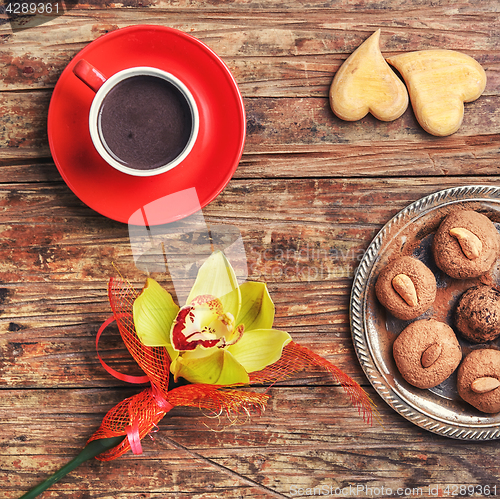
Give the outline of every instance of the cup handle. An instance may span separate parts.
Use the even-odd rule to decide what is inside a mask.
[[[106,80],[106,77],[101,73],[93,66],[85,60],[81,58],[75,65],[73,69],[74,74],[82,81],[91,89],[96,93],[102,85]]]

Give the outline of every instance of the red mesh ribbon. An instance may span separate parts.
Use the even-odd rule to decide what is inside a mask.
[[[154,385],[164,394],[167,392],[168,388],[170,369],[170,359],[165,348],[161,347],[149,347],[142,344],[136,334],[133,319],[133,304],[139,293],[131,287],[131,285],[120,279],[111,279],[108,286],[108,295],[112,311],[117,322],[120,333],[127,348],[140,367],[146,374]]]
[[[137,384],[141,384],[148,383],[150,380],[148,376],[134,376],[123,374],[113,369],[106,364],[99,353],[99,349],[98,347],[100,338],[106,327],[115,321],[115,317],[114,316],[107,319],[101,326],[96,336],[96,352],[99,360],[104,369],[110,374],[120,380],[125,382]]]
[[[308,349],[292,341],[286,345],[279,360],[260,371],[249,373],[250,383],[273,383],[284,380],[296,373],[307,369],[318,368],[329,373],[335,381],[339,383],[350,397],[351,401],[368,424],[372,424],[373,410],[374,404],[361,386],[332,363]]]
[[[231,417],[244,409],[250,410],[263,409],[269,397],[264,394],[222,388],[214,385],[187,385],[170,390],[166,399],[171,408],[161,408],[153,392],[153,388],[149,388],[121,402],[108,412],[104,418],[99,429],[88,441],[122,435],[131,436],[133,438],[125,438],[121,444],[101,454],[96,458],[102,461],[107,461],[115,459],[129,450],[136,438],[130,428],[135,426],[140,439],[141,439],[153,430],[168,411],[175,406],[188,406],[207,409],[216,414],[225,414]]]
[[[243,411],[263,410],[267,402],[268,395],[213,385],[193,384],[179,387],[168,391],[170,360],[166,349],[162,347],[148,347],[142,344],[136,334],[133,322],[133,303],[138,294],[130,285],[119,279],[110,279],[108,293],[111,307],[121,335],[126,346],[138,364],[151,381],[151,387],[121,402],[108,412],[99,428],[89,441],[122,435],[127,436],[118,446],[99,455],[97,459],[104,461],[115,459],[132,448],[133,452],[140,452],[140,440],[155,428],[165,414],[175,406],[187,406],[207,409],[219,415],[226,415],[231,418]],[[354,404],[367,422],[372,422],[372,402],[361,387],[334,365],[306,348],[291,341],[284,349],[280,360],[260,371],[250,374],[250,382],[259,384],[274,383],[285,379],[298,372],[309,368],[318,367],[328,372],[346,391]]]
[[[98,429],[89,441],[123,435],[128,437],[123,440],[121,444],[99,455],[97,459],[106,461],[115,459],[131,449],[139,452],[140,448],[137,441],[150,433],[169,410],[175,406],[189,406],[207,409],[217,414],[225,414],[231,417],[243,410],[247,411],[260,410],[264,408],[269,397],[264,394],[231,389],[213,385],[187,385],[168,391],[168,384],[170,369],[170,360],[166,349],[162,347],[148,347],[142,344],[136,334],[133,322],[133,303],[138,294],[129,284],[119,279],[110,279],[108,294],[112,310],[124,343],[138,364],[151,381],[152,386],[137,394],[121,402],[108,412]],[[110,318],[105,324],[110,324]]]
[[[116,447],[97,456],[98,460],[107,461],[115,459],[131,449],[131,443],[138,439],[130,432],[130,428],[135,428],[140,440],[145,436],[156,426],[166,413],[166,411],[160,408],[157,403],[150,387],[137,394],[124,400],[117,405],[107,413],[102,422],[100,427],[89,440],[90,441],[98,439],[124,435],[132,438],[126,438]]]

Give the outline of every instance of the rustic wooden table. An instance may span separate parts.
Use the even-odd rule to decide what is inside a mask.
[[[370,386],[359,364],[351,340],[348,305],[354,271],[373,237],[390,218],[413,201],[447,187],[476,184],[495,186],[499,183],[500,113],[500,24],[498,0],[265,1],[131,0],[121,4],[99,0],[81,4],[49,23],[13,33],[8,23],[1,26],[0,115],[0,312],[0,415],[0,496],[15,499],[74,457],[99,425],[106,411],[139,388],[119,382],[102,369],[95,352],[95,333],[110,313],[106,282],[119,271],[140,289],[146,274],[134,265],[127,225],[104,217],[84,205],[65,184],[51,159],[46,126],[50,98],[58,77],[77,52],[104,33],[134,24],[158,24],[189,32],[212,48],[227,64],[241,88],[246,110],[247,136],[243,157],[229,186],[203,212],[207,223],[235,225],[241,233],[249,261],[249,278],[267,282],[277,310],[275,327],[289,331],[295,340],[336,364],[364,386],[377,405],[383,425],[366,426],[339,387],[318,373],[305,373],[286,384],[273,386],[267,411],[221,430],[198,409],[175,408],[162,422],[158,432],[143,441],[143,455],[128,454],[107,464],[92,459],[43,494],[44,498],[249,498],[325,496],[336,497],[450,497],[454,494],[481,497],[500,495],[499,442],[470,442],[442,437],[419,428],[393,411]],[[485,92],[476,102],[466,105],[465,121],[457,133],[444,139],[430,136],[417,125],[411,106],[399,120],[384,124],[370,116],[353,123],[339,121],[331,112],[327,96],[332,77],[346,57],[379,27],[384,55],[431,48],[454,49],[473,56],[485,68],[488,80]],[[102,340],[101,351],[113,368],[135,372],[120,338],[113,331]],[[473,494],[462,486],[475,486]]]

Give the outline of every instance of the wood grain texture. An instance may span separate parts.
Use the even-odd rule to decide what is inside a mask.
[[[499,149],[500,114],[498,110],[499,96],[483,96],[477,101],[466,105],[464,121],[458,132],[451,137],[437,138],[429,135],[418,126],[412,110],[408,109],[400,119],[389,123],[378,122],[369,115],[358,122],[346,123],[333,116],[326,98],[245,98],[247,134],[243,158],[236,177],[271,177],[374,176],[467,175],[494,174],[498,171],[495,157]],[[20,173],[30,168],[34,158],[49,158],[50,152],[48,145],[46,122],[50,98],[50,90],[38,92],[17,92],[2,94],[0,104],[0,164],[18,164]],[[478,129],[484,130],[479,136],[474,132]],[[12,175],[7,169],[4,174]]]
[[[0,417],[0,497],[15,499],[75,456],[112,406],[139,390],[109,376],[95,355],[95,334],[110,312],[106,289],[109,277],[121,274],[140,290],[147,273],[142,261],[135,261],[127,225],[106,219],[85,206],[64,183],[50,155],[46,122],[52,92],[63,69],[80,50],[103,34],[133,24],[160,24],[189,32],[212,48],[230,68],[242,93],[246,110],[247,136],[243,158],[227,188],[203,212],[209,228],[230,227],[241,233],[248,261],[248,279],[267,282],[276,307],[275,327],[289,331],[294,340],[327,358],[364,386],[378,406],[382,425],[366,426],[339,386],[321,372],[305,372],[268,390],[271,397],[265,413],[227,424],[196,409],[176,408],[160,423],[159,431],[143,441],[144,453],[138,457],[130,453],[111,463],[87,462],[43,495],[43,499],[89,499],[238,498],[309,497],[327,489],[331,497],[434,497],[431,488],[447,498],[446,485],[496,486],[500,496],[499,448],[496,442],[467,443],[431,434],[406,421],[381,400],[364,376],[351,343],[348,307],[353,274],[371,240],[390,218],[413,201],[442,189],[462,185],[500,185],[500,22],[497,0],[359,0],[266,0],[126,0],[121,3],[89,0],[49,23],[13,33],[7,24],[0,25]],[[369,116],[355,123],[341,122],[329,109],[328,90],[333,76],[347,56],[377,29],[381,28],[381,50],[387,55],[432,48],[459,50],[475,58],[486,70],[488,81],[483,97],[465,106],[464,122],[457,133],[447,138],[431,137],[420,128],[410,108],[395,122],[382,123]],[[111,367],[134,375],[139,373],[113,325],[101,339],[100,352]],[[172,277],[158,269],[151,274],[174,293]]]
[[[353,487],[427,488],[433,484],[460,483],[492,483],[497,471],[496,444],[491,442],[474,446],[436,436],[431,439],[425,431],[416,429],[402,418],[394,419],[388,407],[379,402],[382,422],[390,425],[392,432],[381,431],[381,426],[367,427],[353,412],[341,390],[330,387],[271,388],[271,402],[264,413],[228,426],[216,419],[209,420],[196,409],[175,409],[159,424],[160,431],[144,442],[144,453],[139,457],[127,455],[112,463],[88,462],[55,487],[47,497],[72,497],[101,496],[104,489],[112,491],[109,497],[157,497],[134,493],[165,494],[161,497],[222,497],[226,492],[233,497],[290,497],[294,487]],[[14,425],[9,425],[9,438],[2,447],[2,458],[11,462],[0,473],[16,473],[3,489],[4,497],[13,498],[26,486],[27,481],[35,481],[62,464],[78,451],[100,420],[100,414],[128,393],[121,390],[42,390],[28,395],[7,391],[2,398],[1,413],[16,409],[21,416]],[[369,493],[360,492],[354,497],[369,497]],[[47,433],[54,436],[47,441]],[[349,494],[336,494],[345,498]]]

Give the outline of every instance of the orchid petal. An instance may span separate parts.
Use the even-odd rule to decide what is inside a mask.
[[[167,350],[172,361],[179,354],[173,350],[170,341],[170,329],[179,309],[173,300],[172,296],[153,279],[148,278],[144,287],[141,293],[136,299],[133,305],[133,316],[136,332],[138,337],[143,344],[150,347],[164,346]]]
[[[239,341],[244,333],[245,328],[243,324],[241,324],[235,328],[233,332],[230,336],[226,338],[225,345],[226,346],[228,346],[234,344]]]
[[[238,315],[241,303],[241,296],[236,276],[233,269],[224,254],[219,251],[215,251],[203,264],[199,270],[194,284],[187,299],[186,304],[190,304],[192,300],[201,295],[210,295],[220,299],[222,303],[224,311],[231,313],[235,318]]]
[[[206,356],[206,350],[198,349],[193,352],[185,352],[174,361],[171,365],[171,371],[174,375],[176,381],[178,377],[182,377],[192,383],[224,385],[243,384],[249,384],[249,379],[248,374],[240,363],[227,350],[221,349],[217,349],[213,352],[209,352]]]
[[[274,321],[274,314],[275,310],[274,305],[268,291],[265,283],[253,282],[248,282],[242,284],[240,288],[242,300],[240,312],[236,320],[236,324],[244,324],[246,331],[257,329],[271,329]]]
[[[259,329],[257,330],[245,331],[241,339],[233,345],[226,348],[245,369],[249,373],[262,370],[267,366],[279,360],[282,354],[283,347],[292,340],[287,332],[271,329]]]

